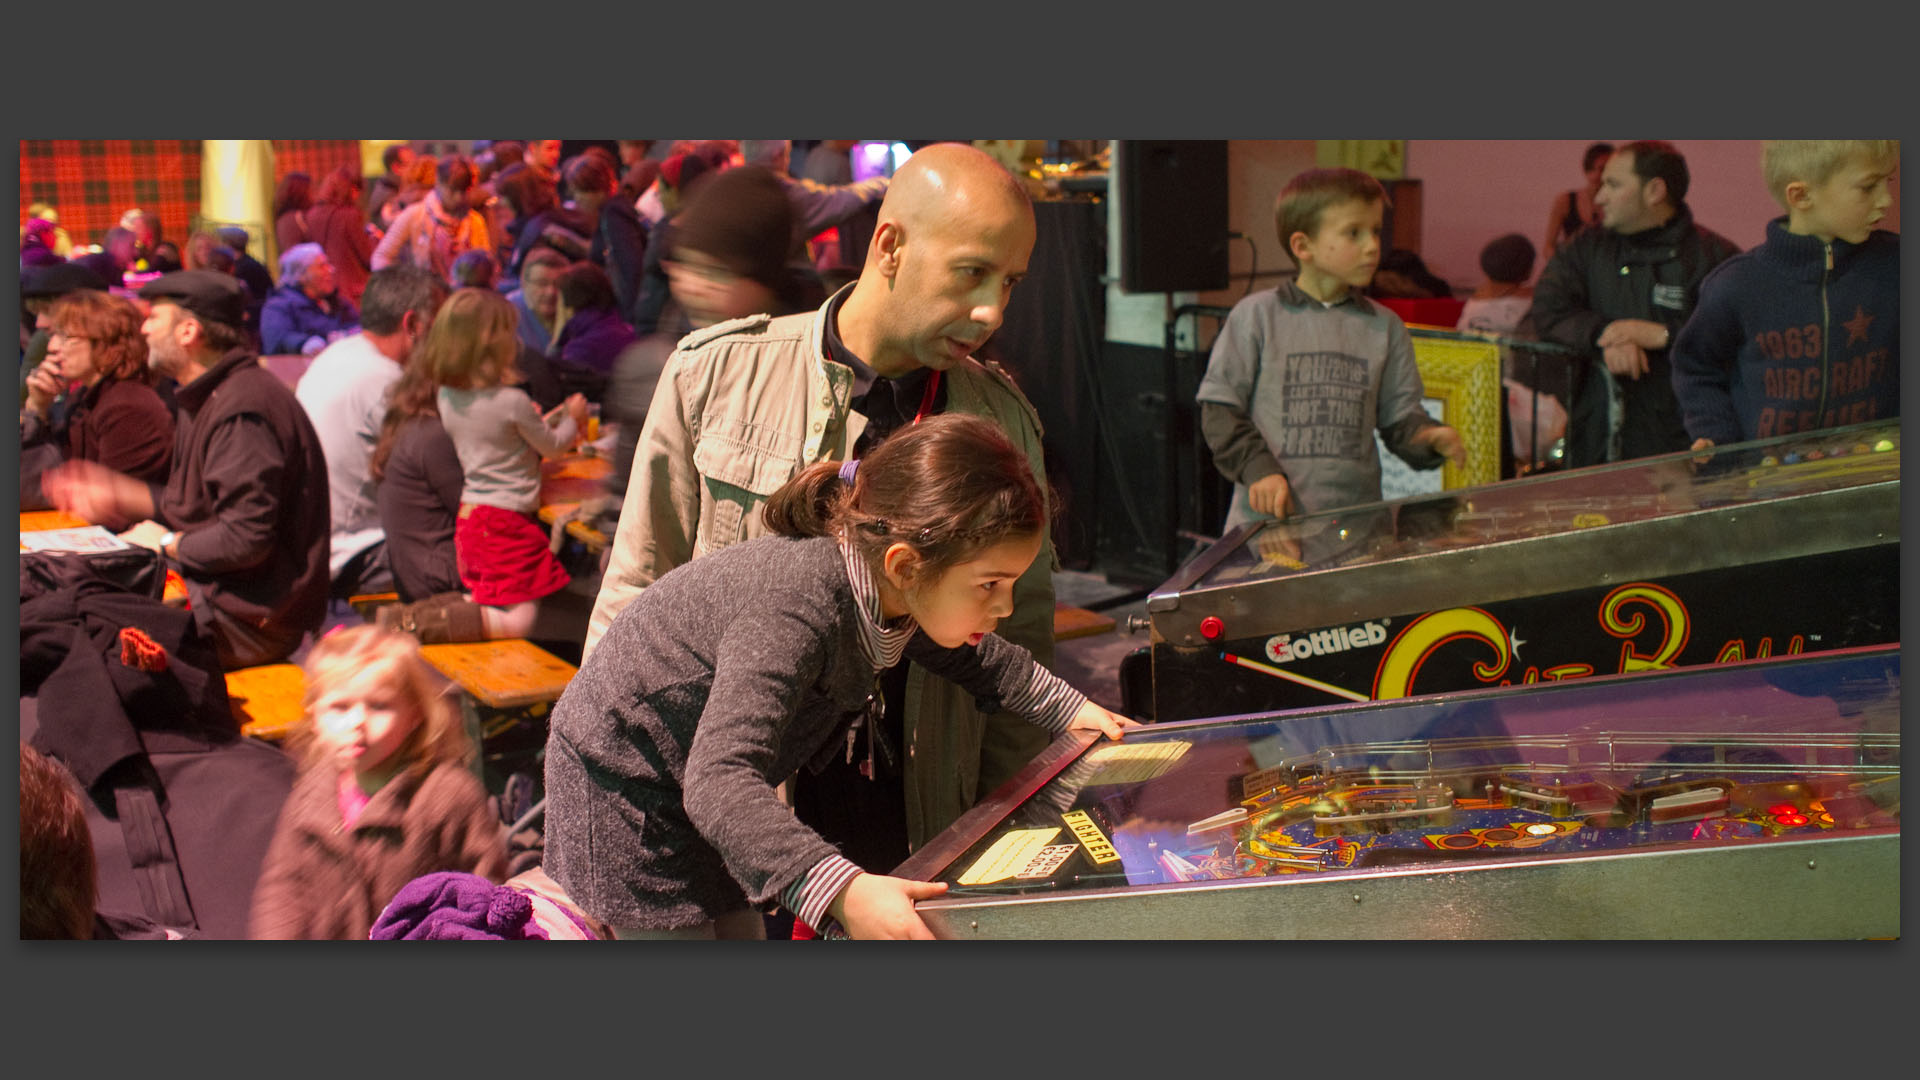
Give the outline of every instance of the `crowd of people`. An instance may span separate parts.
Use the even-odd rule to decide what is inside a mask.
[[[277,276],[248,255],[244,228],[194,234],[179,259],[150,215],[132,210],[95,251],[78,251],[46,207],[22,228],[22,509],[62,509],[155,553],[185,584],[184,614],[144,596],[101,604],[98,580],[22,596],[37,621],[22,689],[35,703],[32,820],[23,762],[23,851],[61,870],[22,912],[26,936],[595,937],[925,936],[912,904],[942,889],[888,874],[1070,727],[1118,738],[1129,725],[1051,674],[1054,553],[1038,414],[1006,370],[976,355],[998,326],[1037,241],[1029,193],[1002,165],[964,143],[921,147],[889,178],[853,181],[842,142],[821,143],[796,179],[788,141],[620,142],[563,158],[560,140],[492,141],[472,157],[390,148],[380,176],[288,174],[273,199]],[[1746,254],[1692,220],[1685,159],[1663,142],[1590,149],[1590,187],[1557,200],[1544,271],[1521,233],[1489,242],[1461,327],[1558,342],[1592,357],[1562,425],[1576,466],[1898,415],[1898,239],[1874,227],[1887,207],[1896,143],[1766,143],[1762,173],[1785,212]],[[1421,264],[1380,250],[1386,191],[1365,172],[1315,168],[1286,184],[1274,217],[1297,274],[1233,307],[1197,391],[1202,431],[1235,493],[1227,525],[1377,500],[1381,473],[1374,436],[1416,469],[1464,459],[1461,433],[1427,415],[1407,329],[1382,298],[1452,293]],[[180,921],[175,907],[109,912],[80,851],[144,781],[120,759],[76,761],[68,699],[40,692],[55,677],[128,707],[108,720],[137,728],[229,671],[292,660],[306,668],[306,717],[269,789],[285,804],[271,832],[233,850],[249,913],[238,925]],[[509,873],[503,816],[474,777],[471,745],[419,645],[522,637],[575,641],[581,668],[553,710],[544,767],[546,837],[542,865]],[[539,516],[542,461],[577,451],[598,417],[611,465],[591,612],[565,603],[575,577]],[[398,600],[323,637],[351,597],[391,591]],[[820,239],[864,212],[874,225],[865,250]],[[291,389],[261,357],[301,357],[305,371]],[[208,746],[234,737],[198,724]]]

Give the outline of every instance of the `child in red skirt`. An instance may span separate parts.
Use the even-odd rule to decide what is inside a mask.
[[[587,424],[587,405],[581,394],[572,395],[551,415],[543,417],[529,396],[516,386],[517,315],[510,301],[492,290],[465,288],[455,291],[439,311],[421,347],[436,380],[439,415],[460,459],[464,480],[454,539],[458,571],[483,625],[450,628],[449,639],[525,637],[533,625],[541,599],[567,586],[570,578],[549,547],[548,532],[538,519],[541,459],[565,454],[578,444]]]

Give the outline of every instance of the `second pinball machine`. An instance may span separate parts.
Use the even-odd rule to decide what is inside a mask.
[[[1895,421],[1646,459],[1319,513],[1234,530],[1195,557],[1149,598],[1153,718],[1161,722],[1494,686],[1544,683],[1899,642],[1899,424]]]

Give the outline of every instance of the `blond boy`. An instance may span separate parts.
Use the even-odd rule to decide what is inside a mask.
[[[1203,431],[1217,466],[1235,487],[1225,527],[1378,500],[1381,495],[1376,429],[1388,448],[1414,468],[1437,468],[1445,457],[1462,464],[1465,452],[1458,432],[1428,416],[1421,404],[1424,392],[1408,333],[1399,316],[1361,295],[1379,264],[1386,194],[1376,179],[1354,169],[1315,169],[1295,177],[1280,193],[1275,210],[1279,237],[1299,268],[1296,278],[1236,303],[1219,333],[1197,393]]]
[[[1674,389],[1693,448],[1885,419],[1899,414],[1899,247],[1897,234],[1875,228],[1891,204],[1899,144],[1878,139],[1763,142],[1762,170],[1767,186],[1787,213],[1769,223],[1764,243],[1725,262],[1703,281],[1699,305],[1675,339],[1672,357]]]

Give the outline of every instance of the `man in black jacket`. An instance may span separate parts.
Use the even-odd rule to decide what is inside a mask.
[[[321,444],[298,400],[243,344],[246,293],[235,277],[214,271],[194,270],[165,274],[140,289],[153,306],[145,325],[151,367],[179,383],[173,468],[165,486],[150,485],[89,462],[74,461],[43,481],[56,505],[89,520],[136,520],[121,538],[159,551],[184,577],[193,614],[227,670],[285,660],[323,621],[327,604],[330,519],[328,476]]]
[[[1667,348],[1697,303],[1701,281],[1716,266],[1739,251],[1731,241],[1697,225],[1684,201],[1690,178],[1684,158],[1665,141],[1638,141],[1619,148],[1608,162],[1594,203],[1602,209],[1602,224],[1588,228],[1555,252],[1536,287],[1529,318],[1542,338],[1588,352],[1588,362],[1575,377],[1567,446],[1568,464],[1575,467],[1688,449],[1689,444],[1671,384]]]

